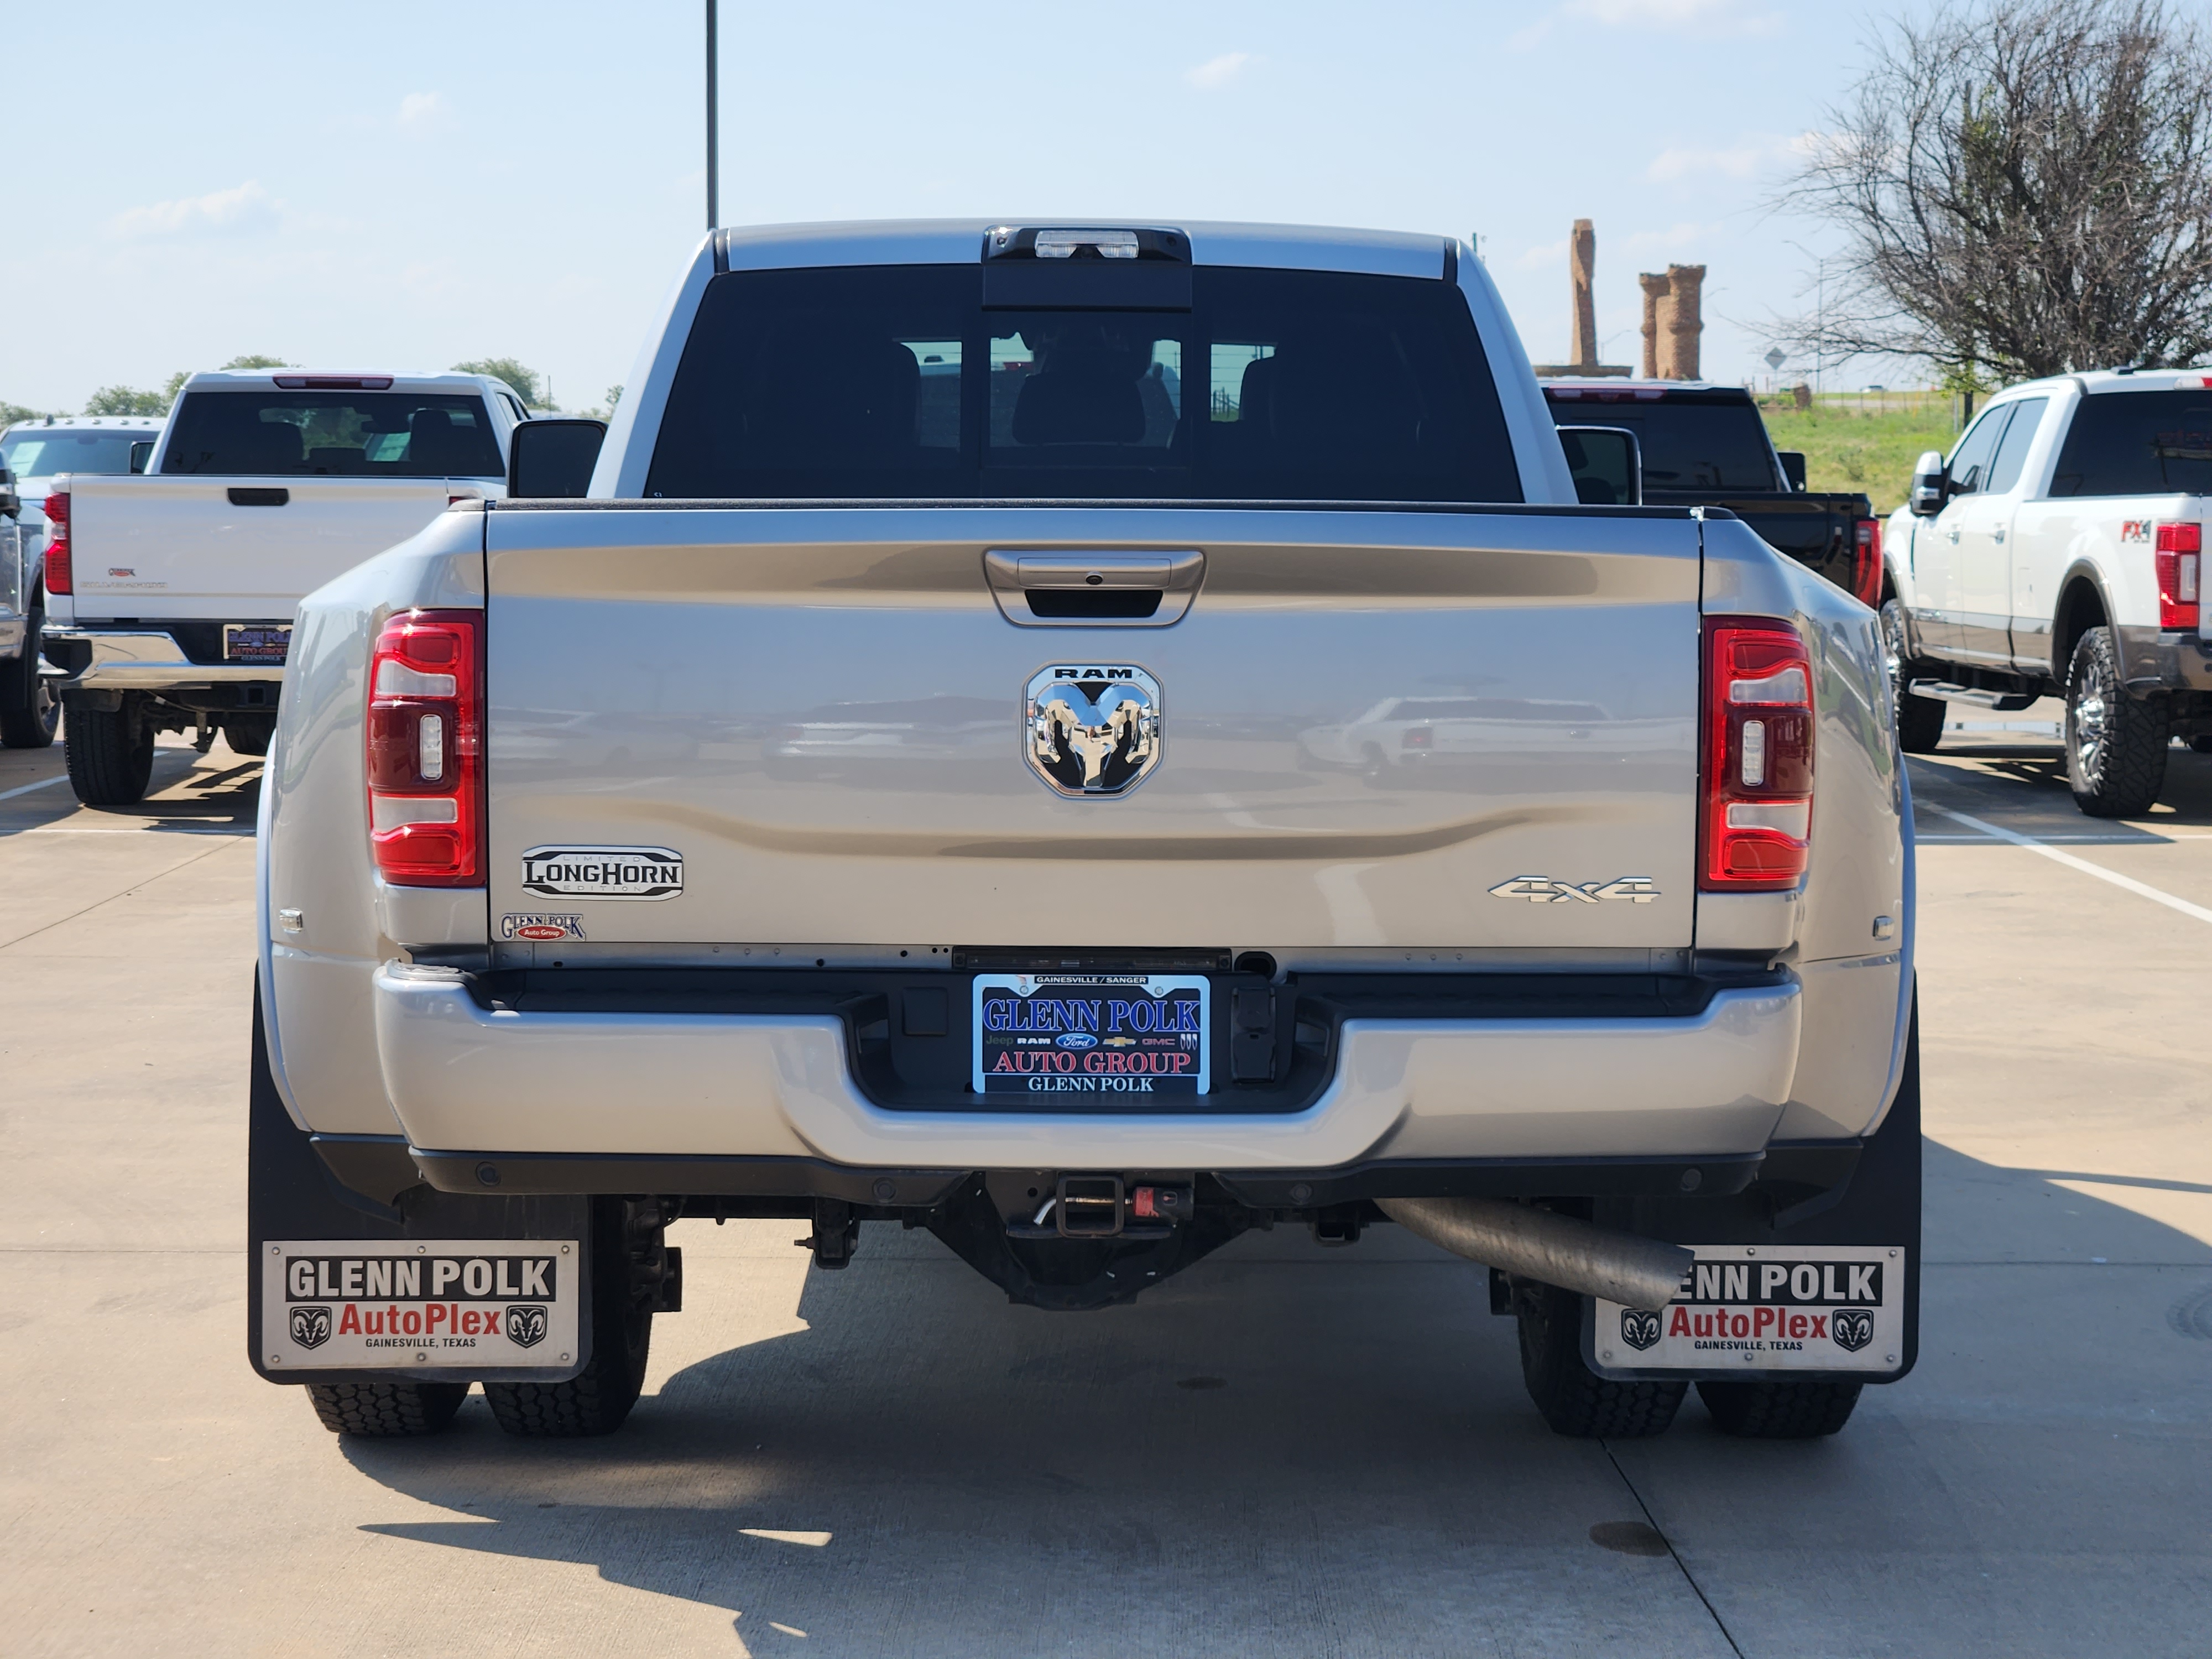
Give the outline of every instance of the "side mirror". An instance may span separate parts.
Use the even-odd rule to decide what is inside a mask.
[[[1941,452],[1923,452],[1916,464],[1908,503],[1911,512],[1917,516],[1932,516],[1940,513],[1947,503],[1949,494]]]
[[[0,516],[15,519],[20,515],[21,502],[12,472],[3,466],[0,466]]]
[[[1637,435],[1627,429],[1597,426],[1560,426],[1558,432],[1571,473],[1574,478],[1578,501],[1583,504],[1627,506],[1642,504],[1640,447]]]
[[[578,418],[546,418],[526,421],[516,426],[510,438],[507,492],[509,498],[546,499],[578,499],[585,497],[608,428],[602,421]]]
[[[1802,492],[1807,489],[1807,461],[1805,454],[1801,452],[1778,451],[1777,454],[1789,489],[1794,491]]]
[[[129,471],[132,475],[144,474],[155,446],[155,441],[138,441],[131,443],[129,459]]]

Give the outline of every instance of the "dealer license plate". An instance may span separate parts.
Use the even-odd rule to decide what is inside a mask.
[[[580,1285],[578,1241],[474,1240],[265,1242],[263,1250],[262,1355],[270,1366],[307,1370],[392,1367],[570,1368],[576,1356]]]
[[[1601,1299],[1595,1301],[1590,1346],[1599,1370],[1609,1371],[1742,1370],[1895,1371],[1903,1359],[1905,1256],[1902,1248],[1865,1246],[1762,1246],[1690,1245],[1697,1258],[1680,1294],[1663,1309],[1634,1309]]]
[[[290,624],[231,624],[224,626],[224,655],[227,661],[258,665],[283,665],[287,661],[292,628]]]
[[[1203,976],[1070,972],[1063,975],[978,975],[974,981],[974,1087],[980,1094],[1097,1097],[1101,1106],[1121,1101],[1204,1094],[1210,1083],[1210,982]]]

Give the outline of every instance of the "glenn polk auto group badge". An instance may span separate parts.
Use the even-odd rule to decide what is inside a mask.
[[[1127,792],[1155,766],[1161,753],[1161,692],[1157,680],[1135,666],[1077,664],[1048,665],[1031,678],[1025,692],[1024,745],[1028,763],[1058,793],[1073,798],[1112,796]]]

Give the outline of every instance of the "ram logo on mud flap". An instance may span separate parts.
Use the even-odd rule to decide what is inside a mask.
[[[522,1347],[532,1347],[544,1340],[548,1332],[548,1315],[545,1307],[535,1305],[514,1305],[506,1310],[507,1334],[511,1341]]]
[[[293,1341],[302,1347],[312,1349],[323,1344],[331,1335],[332,1323],[331,1308],[322,1305],[294,1306],[289,1311],[289,1334]]]
[[[1661,1316],[1656,1310],[1624,1308],[1620,1316],[1622,1340],[1632,1348],[1638,1352],[1648,1351],[1661,1340],[1662,1330]]]
[[[1830,1327],[1833,1341],[1847,1352],[1856,1352],[1866,1347],[1872,1339],[1874,1329],[1874,1313],[1869,1310],[1859,1308],[1837,1309],[1831,1316]]]

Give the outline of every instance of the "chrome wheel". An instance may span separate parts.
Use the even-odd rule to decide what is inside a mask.
[[[2067,738],[2075,757],[2077,774],[2086,780],[2097,779],[2105,754],[2111,689],[2101,661],[2093,657],[2083,663],[2067,709]]]
[[[1893,599],[1883,603],[1879,612],[1886,665],[1896,696],[1901,697],[1905,695],[1904,629],[1901,603]]]

